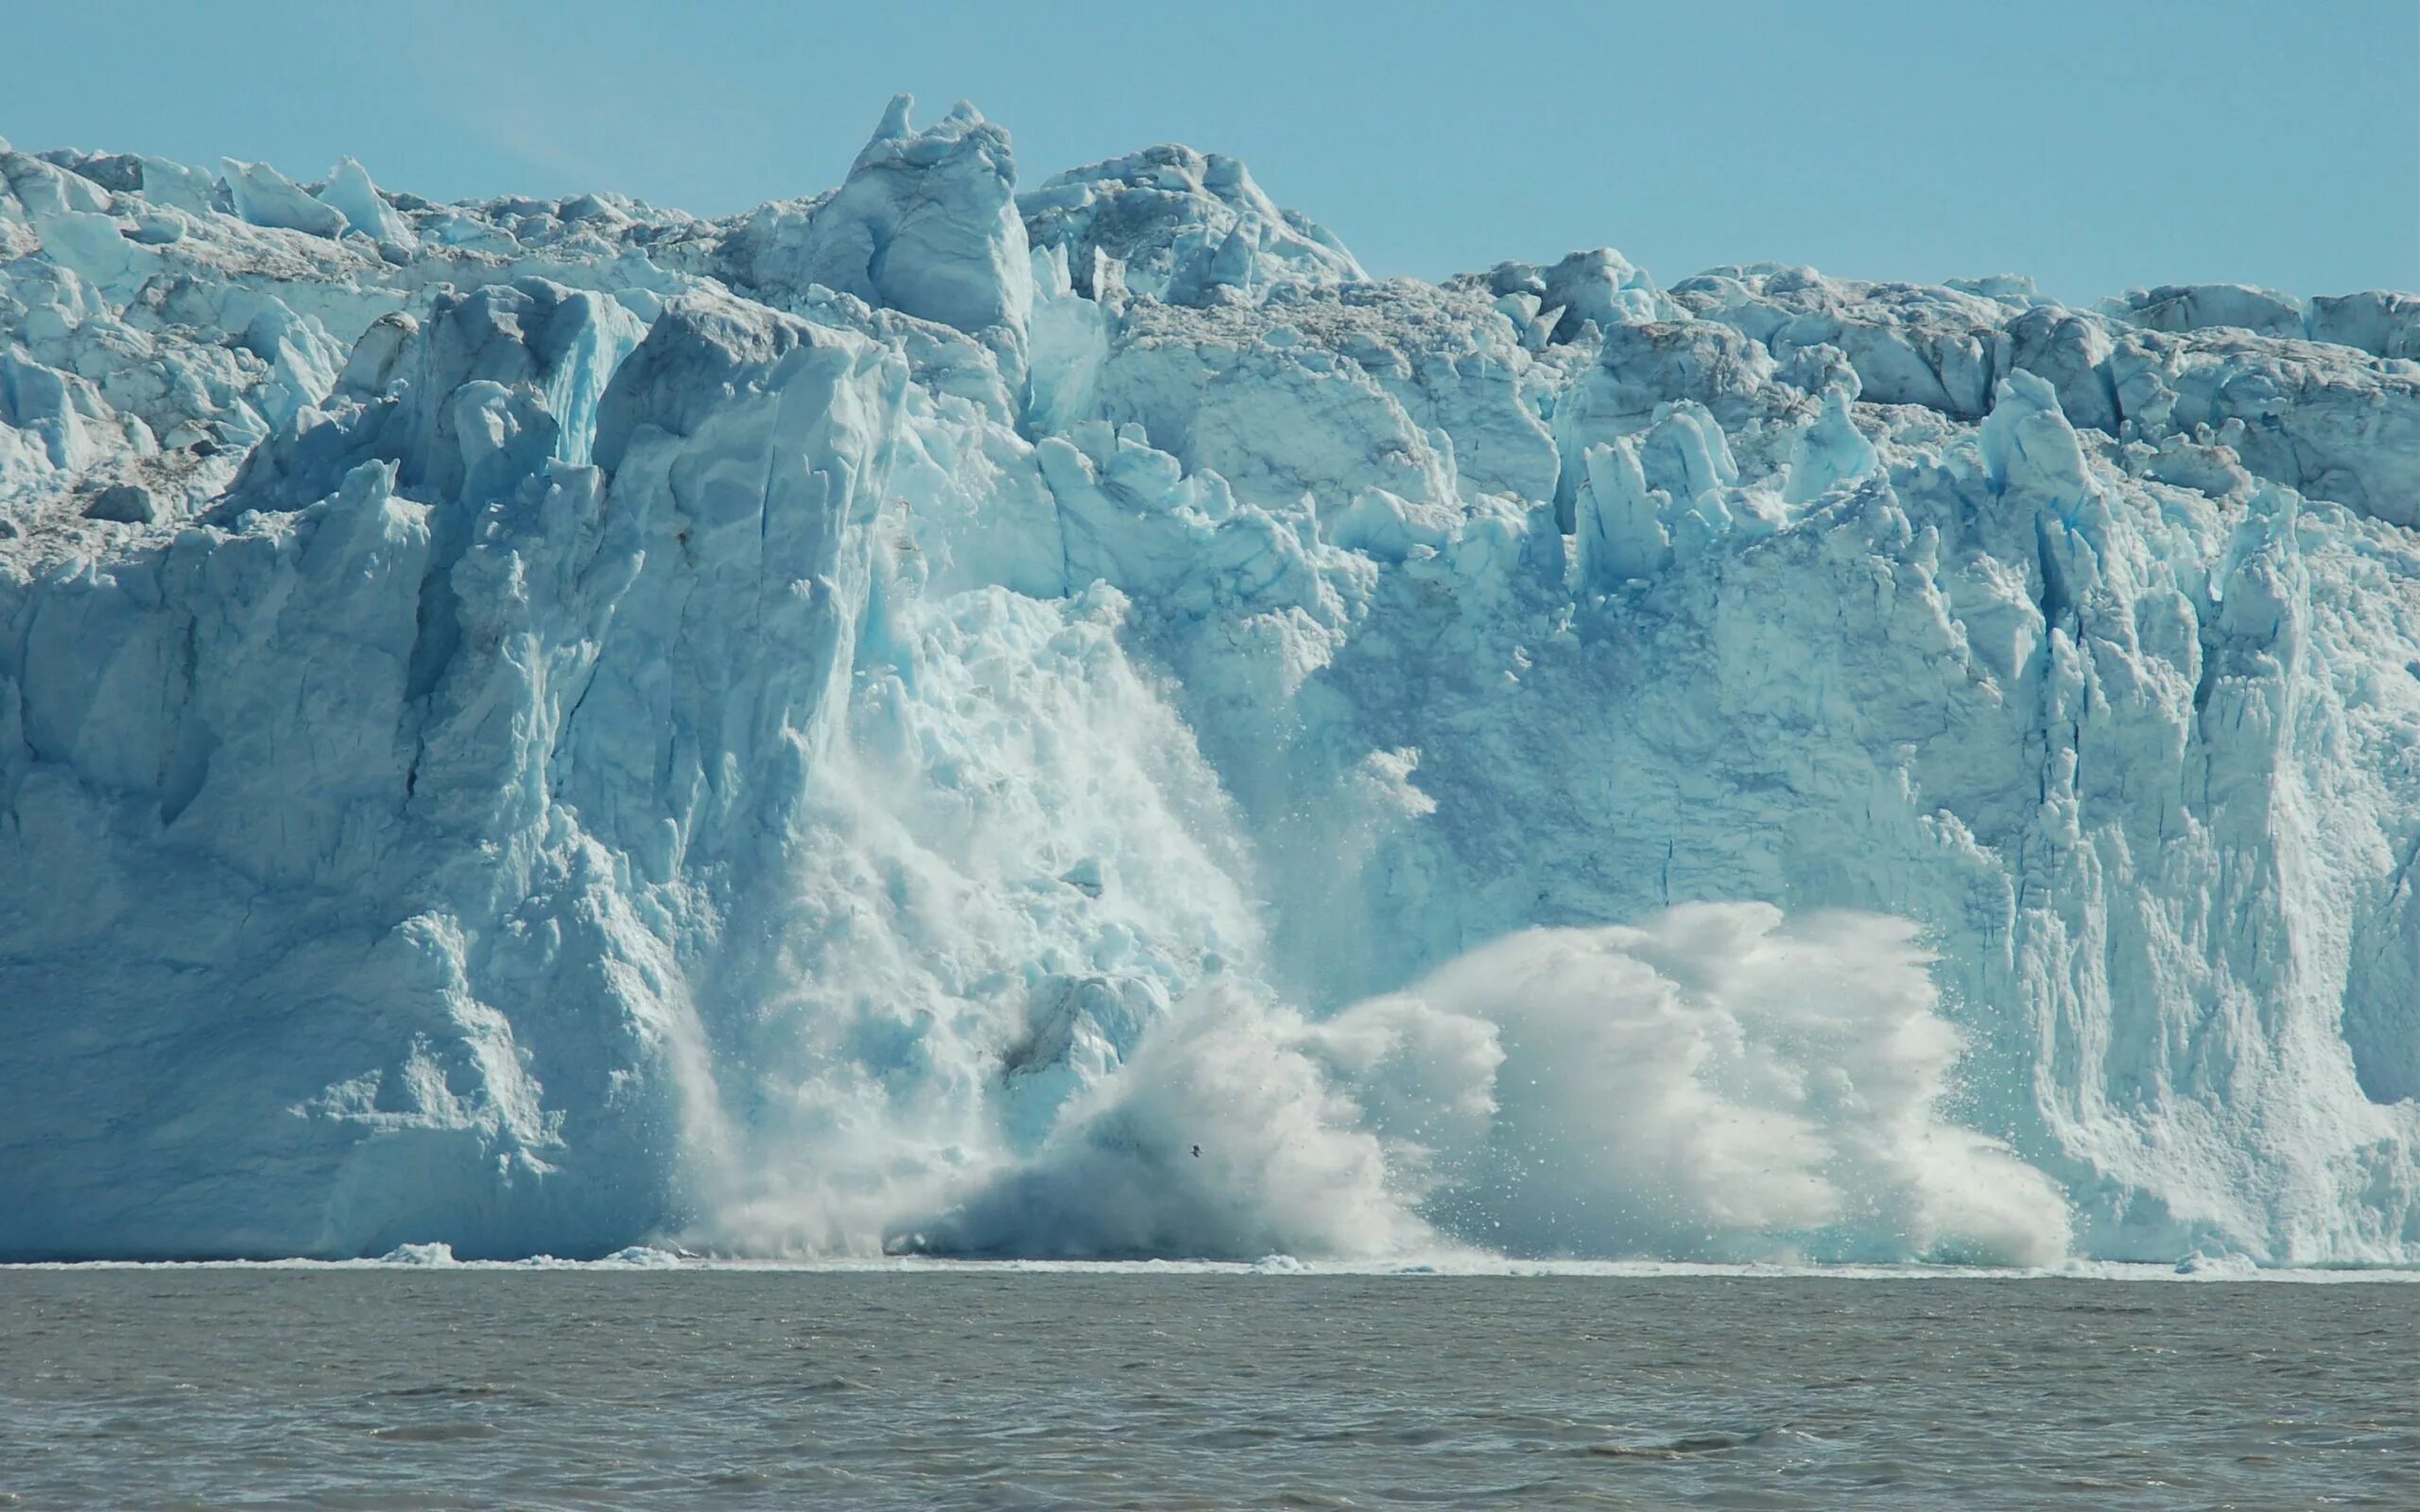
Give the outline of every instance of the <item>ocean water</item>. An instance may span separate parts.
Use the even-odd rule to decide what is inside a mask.
[[[2154,1508],[2420,1507],[2420,1292],[2412,1285],[1626,1273],[1448,1276],[932,1268],[878,1271],[127,1267],[0,1270],[0,1506],[1131,1508],[1331,1507]]]

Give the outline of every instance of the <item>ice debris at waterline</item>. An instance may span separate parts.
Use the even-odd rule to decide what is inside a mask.
[[[1427,284],[1379,279],[1229,159],[1164,146],[1017,187],[1007,134],[965,106],[920,130],[901,101],[838,191],[708,221],[607,194],[443,205],[380,189],[349,159],[315,186],[264,164],[0,151],[0,1256],[602,1256],[654,1243],[732,1254],[1359,1256],[1473,1249],[1542,1256],[2413,1263],[2420,1232],[2420,299],[2169,286],[2071,311],[2009,277],[1927,288],[1731,266],[1664,287],[1605,249]]]

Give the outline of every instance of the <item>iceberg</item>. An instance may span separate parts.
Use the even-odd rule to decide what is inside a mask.
[[[2163,285],[2071,310],[2011,276],[1916,286],[1735,266],[1664,285],[1608,249],[1427,283],[1378,277],[1232,159],[1164,146],[1021,185],[1009,133],[966,104],[921,129],[903,95],[835,191],[709,220],[612,194],[441,204],[382,187],[351,158],[316,183],[231,159],[213,171],[130,154],[0,151],[0,1259],[962,1255],[1319,1261],[1466,1253],[1714,1261],[2420,1264],[2420,297]]]

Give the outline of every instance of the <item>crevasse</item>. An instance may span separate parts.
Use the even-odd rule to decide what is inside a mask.
[[[1380,279],[1230,159],[1167,146],[1056,175],[1021,197],[1007,133],[966,105],[920,131],[902,99],[836,192],[707,221],[610,195],[442,205],[383,190],[349,158],[317,186],[264,164],[0,151],[0,1257],[606,1253],[645,1241],[758,1254],[1554,1255],[2048,1262],[2237,1254],[2268,1263],[2413,1263],[2420,1249],[2420,299],[2169,286],[2070,311],[2016,279],[1872,285],[1765,264],[1660,285],[1608,249],[1427,284]]]

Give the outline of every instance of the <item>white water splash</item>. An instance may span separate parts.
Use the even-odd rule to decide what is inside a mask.
[[[906,1239],[941,1251],[1082,1257],[1171,1253],[1242,1259],[1269,1252],[1363,1256],[1466,1246],[1527,1255],[1682,1257],[1709,1260],[1954,1260],[2039,1266],[2066,1254],[2068,1219],[2058,1189],[1991,1139],[1947,1123],[1941,1112],[1960,1039],[1940,1012],[1911,925],[1878,916],[1828,911],[1791,920],[1766,904],[1704,904],[1674,909],[1635,927],[1529,931],[1471,952],[1405,992],[1365,1001],[1321,1023],[1228,985],[1197,993],[1079,1108],[1046,1146]]]

